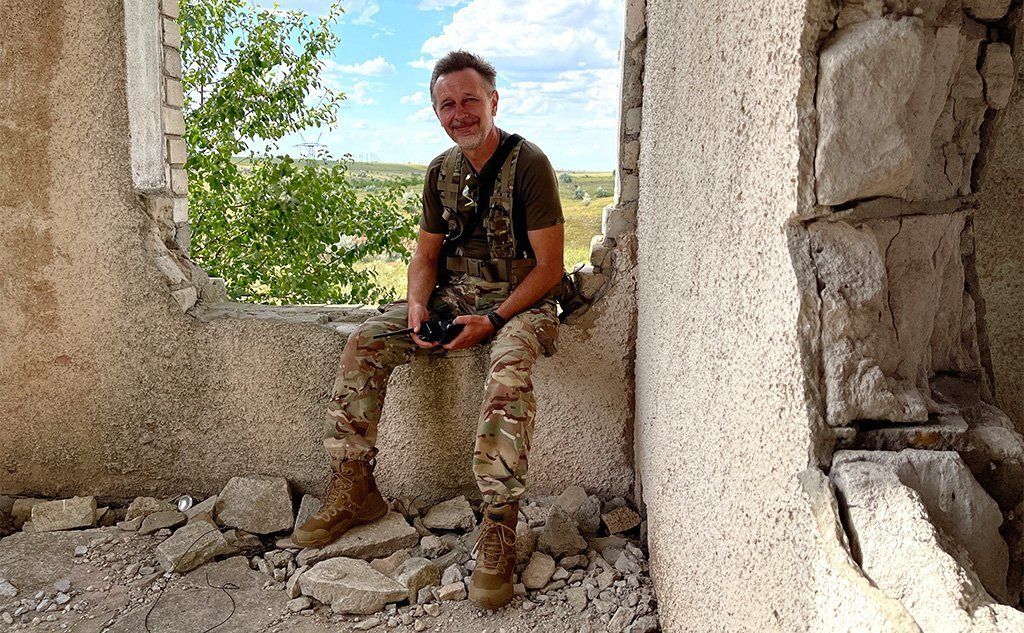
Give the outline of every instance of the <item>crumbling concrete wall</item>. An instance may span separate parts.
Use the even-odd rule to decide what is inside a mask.
[[[849,582],[855,575],[829,566],[826,545],[837,551],[835,525],[821,531],[796,476],[807,468],[817,439],[802,367],[800,333],[795,326],[802,308],[784,227],[798,211],[799,160],[797,102],[803,78],[800,54],[806,32],[804,2],[741,5],[725,0],[707,3],[650,0],[647,4],[648,37],[640,160],[640,201],[638,219],[636,412],[639,473],[647,506],[652,567],[665,630],[837,630],[834,625],[878,624],[885,616]],[[855,621],[829,620],[838,612],[829,595],[830,588],[861,608]]]
[[[179,202],[182,187],[173,102],[174,33],[157,13],[157,1],[0,0],[0,113],[0,207],[5,218],[0,229],[0,407],[5,429],[0,446],[0,492],[69,496],[76,493],[128,496],[144,493],[215,492],[234,474],[261,473],[287,476],[300,491],[319,493],[328,468],[319,443],[324,410],[345,336],[360,313],[327,309],[269,311],[235,306],[204,312],[203,292],[216,290],[187,259],[187,217]],[[630,257],[604,260],[611,248],[596,248],[605,278],[604,297],[576,322],[561,329],[559,354],[539,361],[535,376],[539,403],[530,479],[537,492],[556,491],[576,482],[599,494],[629,494],[633,484],[631,430],[633,296]],[[380,475],[385,492],[434,500],[473,490],[471,452],[483,377],[480,351],[437,362],[418,362],[395,373],[381,430]],[[128,102],[125,9],[152,11],[138,27],[161,33],[163,50],[155,58],[162,78],[160,152],[150,154],[167,169],[135,170]],[[175,2],[164,0],[159,9],[173,17]],[[133,173],[153,176],[147,186],[133,181]]]
[[[977,243],[976,265],[983,306],[986,348],[991,361],[996,404],[1012,418],[1020,431],[1024,432],[1024,337],[1024,330],[1021,326],[1024,303],[1024,190],[1024,101],[1021,97],[1024,74],[1024,64],[1020,63],[1020,52],[1024,43],[1024,29],[1017,27],[1011,43],[1016,63],[1013,68],[1013,91],[1008,105],[991,118],[983,131],[983,139],[986,143],[977,180],[979,208],[975,215],[974,226]]]
[[[1020,626],[1019,602],[1021,469],[1024,441],[993,400],[975,264],[978,164],[985,128],[1011,95],[1015,12],[1008,15],[1009,1],[851,0],[847,2],[793,2],[743,8],[730,4],[647,3],[649,36],[641,144],[641,191],[638,221],[637,460],[649,520],[653,574],[669,629],[912,630],[962,626]],[[928,451],[892,478],[886,468],[831,466],[835,447],[863,449],[871,456],[910,448]],[[892,565],[877,554],[898,549],[902,538],[915,538],[922,549],[914,552],[933,592],[912,590],[914,566]],[[958,512],[976,520],[948,534]]]

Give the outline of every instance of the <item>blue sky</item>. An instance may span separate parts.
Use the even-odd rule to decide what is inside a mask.
[[[619,77],[618,53],[623,29],[623,0],[346,0],[341,4],[347,11],[335,28],[342,40],[324,72],[328,85],[348,95],[334,130],[313,130],[285,139],[281,148],[298,155],[301,142],[321,142],[337,155],[349,153],[358,160],[424,164],[451,144],[430,109],[428,85],[433,61],[451,49],[462,48],[484,56],[498,68],[498,125],[540,145],[557,169],[606,170],[614,169]],[[282,8],[299,9],[316,16],[325,13],[330,0],[277,0]]]

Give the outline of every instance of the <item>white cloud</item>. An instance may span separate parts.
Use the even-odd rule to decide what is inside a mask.
[[[438,11],[461,4],[464,0],[421,0],[418,5],[417,8],[424,11],[434,10]]]
[[[341,21],[348,21],[354,24],[374,24],[373,18],[379,11],[379,5],[377,0],[343,0],[342,5],[344,12],[341,17]],[[311,16],[323,16],[327,14],[333,0],[277,0],[281,11],[294,10],[299,10]],[[269,9],[273,9],[274,0],[259,0],[262,7]]]
[[[436,119],[436,116],[431,106],[425,106],[409,116],[409,120],[414,121],[430,121]]]
[[[369,96],[368,90],[371,84],[367,81],[357,81],[348,89],[343,91],[348,101],[361,105],[372,105],[377,103],[376,100]]]
[[[429,59],[425,57],[421,57],[420,59],[414,60],[407,62],[407,65],[413,68],[429,70],[432,70],[435,63],[437,59]]]
[[[498,68],[499,74],[535,74],[539,72],[557,72],[571,68],[606,68],[617,67],[618,50],[623,28],[623,3],[619,0],[583,0],[556,2],[549,0],[473,0],[455,12],[450,23],[444,26],[442,33],[425,41],[420,50],[434,60],[452,49],[465,49],[484,56]],[[423,63],[422,59],[410,65]]]
[[[418,91],[411,94],[404,96],[400,100],[402,104],[406,104],[421,105],[426,102],[426,96],[422,91]]]
[[[347,65],[339,65],[329,60],[328,61],[327,67],[338,72],[369,76],[395,73],[395,67],[381,56],[378,56],[360,63]]]
[[[376,0],[349,0],[342,5],[345,11],[345,17],[350,17],[353,24],[374,24],[373,16],[379,12],[380,7]]]

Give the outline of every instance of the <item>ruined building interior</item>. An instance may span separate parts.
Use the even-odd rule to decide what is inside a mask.
[[[261,543],[239,532],[215,554],[220,575],[255,576],[256,590],[239,589],[239,617],[217,630],[343,630],[358,624],[414,630],[604,630],[960,631],[1024,629],[1024,411],[1024,222],[1024,101],[1019,88],[1022,0],[782,0],[754,4],[721,0],[626,0],[616,191],[578,279],[591,304],[561,329],[559,351],[535,369],[538,410],[530,480],[542,540],[563,517],[578,541],[588,504],[605,514],[574,555],[545,545],[561,562],[506,620],[483,620],[453,593],[418,604],[407,563],[404,584],[380,619],[343,619],[310,601],[290,575],[323,559],[284,550],[260,560],[224,556]],[[177,0],[0,0],[0,531],[1,629],[140,630],[154,597],[210,580],[150,567],[151,577],[114,552],[135,547],[143,558],[172,530],[142,536],[111,524],[160,515],[166,501],[187,492],[226,519],[229,492],[258,474],[285,481],[287,525],[301,496],[319,494],[327,474],[319,437],[322,409],[346,335],[374,309],[349,306],[274,307],[229,303],[220,285],[190,260]],[[468,349],[443,359],[418,359],[393,377],[381,431],[378,476],[386,495],[432,507],[422,518],[405,506],[388,516],[401,523],[394,548],[348,555],[382,562],[400,547],[426,558],[429,538],[409,526],[477,495],[468,465],[487,354]],[[83,531],[46,531],[45,499],[87,499]],[[457,533],[445,532],[444,556],[465,552]],[[75,584],[90,565],[100,570],[93,589]],[[289,596],[313,616],[287,619]],[[102,579],[111,555],[128,567]],[[473,511],[443,530],[473,528]],[[467,561],[455,558],[453,584],[460,582]],[[636,509],[626,528],[611,524]]]

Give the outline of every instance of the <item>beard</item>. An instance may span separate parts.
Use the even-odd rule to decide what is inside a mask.
[[[477,125],[477,131],[472,134],[457,135],[451,132],[449,135],[462,150],[474,150],[484,143],[490,131],[490,127],[485,127],[485,123],[479,120],[469,126]]]

